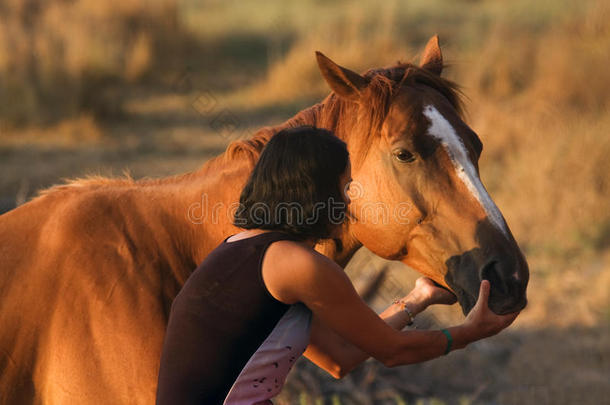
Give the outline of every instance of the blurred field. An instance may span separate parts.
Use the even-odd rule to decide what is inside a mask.
[[[126,168],[135,177],[168,175],[193,170],[210,157],[222,152],[230,140],[246,136],[263,125],[277,124],[329,93],[316,67],[313,50],[320,50],[342,65],[359,70],[417,59],[428,37],[438,32],[449,69],[446,74],[461,84],[467,97],[468,122],[484,141],[481,175],[529,259],[532,274],[529,292],[530,304],[510,331],[442,359],[420,365],[386,369],[371,360],[344,379],[337,382],[303,358],[298,363],[277,403],[322,404],[603,404],[610,398],[610,96],[610,3],[601,0],[483,1],[323,1],[116,0],[94,3],[83,0],[3,0],[0,9],[0,212],[28,200],[40,189],[70,177],[93,173],[118,176]],[[417,274],[401,265],[385,262],[361,250],[347,270],[357,286],[366,286],[368,278],[384,273],[383,283],[369,303],[378,310],[412,286]],[[456,323],[462,318],[457,308],[438,308],[418,320],[419,328]]]

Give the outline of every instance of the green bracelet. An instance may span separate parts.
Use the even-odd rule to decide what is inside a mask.
[[[442,329],[441,331],[447,338],[447,346],[444,355],[447,355],[451,350],[453,339],[450,333],[447,329]]]

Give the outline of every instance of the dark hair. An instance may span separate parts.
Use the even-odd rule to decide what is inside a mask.
[[[343,222],[346,208],[342,191],[339,186],[340,176],[345,172],[349,159],[349,155],[346,144],[329,131],[309,126],[301,126],[282,130],[272,137],[262,151],[259,159],[241,193],[239,205],[234,217],[234,225],[246,229],[263,229],[284,231],[302,240],[310,238],[319,239],[329,238],[333,227]]]

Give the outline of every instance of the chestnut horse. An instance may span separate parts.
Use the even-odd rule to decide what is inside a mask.
[[[360,74],[339,66],[320,53],[316,54],[322,74],[333,91],[327,98],[276,127],[262,129],[250,139],[232,142],[223,154],[205,163],[198,171],[160,180],[89,178],[50,188],[33,200],[0,217],[0,403],[5,404],[150,404],[154,403],[160,351],[171,302],[193,269],[227,236],[240,231],[229,222],[239,194],[263,146],[279,129],[306,124],[329,129],[348,144],[356,193],[340,236],[315,247],[343,267],[362,245],[381,257],[403,262],[455,292],[465,314],[475,304],[481,279],[491,280],[490,308],[500,314],[522,309],[526,305],[527,264],[499,210],[489,196],[479,178],[478,161],[482,146],[478,136],[462,121],[457,87],[440,76],[443,64],[437,37],[433,37],[425,48],[420,65],[401,64]]]

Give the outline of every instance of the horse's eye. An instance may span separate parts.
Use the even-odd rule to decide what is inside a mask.
[[[408,163],[412,162],[416,159],[414,155],[412,153],[405,149],[398,149],[394,151],[394,155],[396,159],[403,163]]]

